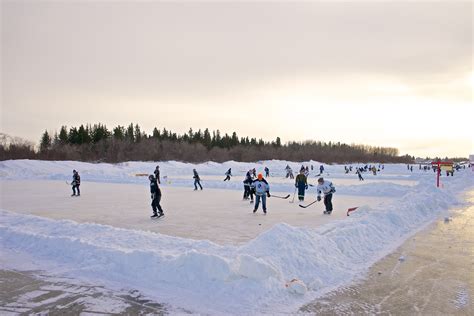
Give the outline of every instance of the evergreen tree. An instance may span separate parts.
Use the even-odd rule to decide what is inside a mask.
[[[76,127],[72,127],[69,132],[68,135],[68,143],[71,144],[79,144],[79,135],[78,131]]]
[[[62,126],[59,133],[59,145],[64,145],[68,143],[68,135],[67,128],[66,126]]]
[[[141,130],[138,124],[135,125],[134,134],[135,142],[140,142],[142,139],[142,135]]]
[[[281,147],[281,141],[280,137],[277,137],[276,139],[275,146],[277,147]]]
[[[50,149],[52,142],[51,138],[46,129],[41,138],[40,145],[40,151],[43,152],[48,151],[46,150]]]
[[[124,140],[125,136],[125,128],[119,125],[113,129],[113,138],[116,140]]]
[[[153,130],[152,134],[152,138],[156,139],[160,139],[161,138],[161,134],[159,130],[155,127]]]
[[[130,124],[127,128],[125,132],[125,139],[131,142],[133,142],[135,141],[134,134],[134,128],[133,123],[130,123]]]
[[[106,126],[99,123],[100,124],[95,124],[91,129],[91,138],[93,143],[97,143],[110,137],[110,132],[108,131]]]
[[[238,145],[239,143],[239,139],[235,131],[234,131],[232,135],[231,142],[231,146],[233,147]]]
[[[204,131],[203,139],[202,142],[205,147],[209,149],[211,148],[212,139],[208,128],[207,127]]]
[[[163,128],[162,137],[162,138],[166,140],[167,138],[168,140],[169,136],[167,129],[166,131],[166,128]]]
[[[79,128],[78,133],[78,144],[90,143],[90,138],[89,133],[88,133],[83,125],[82,124]]]

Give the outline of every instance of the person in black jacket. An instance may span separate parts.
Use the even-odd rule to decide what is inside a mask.
[[[253,191],[251,187],[253,180],[251,175],[251,171],[253,170],[249,170],[246,175],[246,177],[243,182],[244,184],[244,194],[243,199],[246,200],[251,199],[251,203],[253,203]]]
[[[160,177],[160,173],[159,166],[157,165],[154,172],[155,176],[156,179],[158,184],[161,184]]]
[[[73,192],[74,193],[70,196],[76,196],[76,188],[77,190],[77,196],[80,196],[80,188],[79,190],[80,182],[80,177],[77,171],[75,170],[73,170],[73,179],[71,183]]]
[[[232,175],[231,170],[231,168],[229,168],[227,172],[225,174],[226,178],[223,180],[225,181],[229,180],[230,181]]]
[[[157,182],[157,180],[153,175],[149,175],[150,185],[150,190],[152,202],[151,204],[153,212],[152,218],[154,218],[164,216],[164,213],[162,208],[160,204],[162,194]],[[159,213],[158,215],[157,211],[158,209]]]
[[[193,174],[194,182],[195,190],[194,188],[195,192],[197,190],[197,186],[198,184],[201,190],[203,189],[201,184],[200,183],[200,178],[196,170],[197,169],[193,169]]]

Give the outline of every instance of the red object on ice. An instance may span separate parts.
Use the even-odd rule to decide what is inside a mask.
[[[358,207],[351,207],[353,208],[348,208],[347,212],[347,216],[349,216],[349,213],[356,210]]]
[[[438,188],[440,183],[439,179],[441,172],[441,166],[445,165],[450,166],[448,165],[452,166],[453,164],[453,162],[441,162],[439,159],[437,162],[434,162],[430,163],[434,166],[437,166],[437,186]]]

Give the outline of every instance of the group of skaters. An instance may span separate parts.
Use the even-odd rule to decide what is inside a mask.
[[[357,167],[355,168],[355,172],[358,176],[359,181],[364,181],[364,179],[362,175],[364,172],[370,172],[374,175],[377,175],[377,171],[378,172],[385,169],[383,164],[379,164],[378,167],[375,165],[366,165],[362,167]],[[353,171],[353,167],[351,166],[344,166],[345,171],[345,175]]]
[[[466,165],[464,164],[461,166],[460,164],[456,164],[450,168],[446,169],[446,176],[454,176],[454,171],[458,171],[457,172],[462,169],[466,169]],[[419,170],[423,170],[425,172],[432,170],[435,174],[438,170],[437,164],[432,166],[430,165],[425,165],[419,164]],[[413,171],[413,166],[407,165],[408,170]],[[441,170],[440,168],[439,172],[440,176],[442,175]],[[468,168],[471,168],[470,164],[469,163]]]
[[[313,169],[314,171],[314,166],[312,165],[310,166],[306,166],[302,165],[300,169],[300,174],[302,170],[303,172],[306,177],[308,177],[310,173],[310,168],[312,172]],[[286,173],[286,178],[293,179],[294,179],[294,176],[292,168],[288,165],[284,169]],[[318,176],[322,175],[324,171],[324,166],[320,164],[319,173],[319,174],[315,176]]]
[[[266,197],[271,197],[270,192],[270,185],[264,177],[262,173],[257,174],[255,167],[247,172],[244,182],[244,200],[250,199],[253,204],[255,196],[255,203],[253,213],[257,212],[261,201],[263,213],[267,213]],[[156,166],[154,172],[148,176],[150,183],[151,205],[153,213],[150,218],[158,218],[164,216],[164,211],[160,204],[162,196],[162,193],[159,184],[161,184],[159,166]],[[317,200],[321,201],[321,194],[324,194],[325,214],[331,214],[333,209],[332,204],[332,195],[335,191],[334,187],[331,182],[320,177],[318,180],[317,193],[318,191]],[[305,192],[308,188],[307,178],[309,174],[309,168],[302,166],[295,180],[295,190],[298,189],[298,200],[304,201]],[[77,171],[73,169],[73,179],[71,183],[73,192],[72,196],[80,196],[80,177]],[[198,172],[193,168],[194,190],[203,189]],[[231,167],[226,173],[224,181],[228,181],[232,175]],[[271,174],[269,170],[266,166],[264,170],[267,177]]]
[[[253,204],[255,195],[255,203],[253,213],[256,213],[259,208],[261,200],[263,213],[267,215],[267,208],[266,199],[271,197],[270,190],[270,185],[264,177],[262,173],[257,174],[256,169],[254,168],[247,171],[244,181],[244,191],[243,200],[249,200]],[[161,198],[161,191],[158,184],[160,184],[160,177],[159,166],[156,166],[154,174],[149,176],[151,197],[152,201],[151,205],[153,212],[152,218],[158,218],[164,216],[163,210],[160,204]],[[332,195],[336,191],[331,181],[325,180],[321,177],[318,179],[317,192],[317,201],[321,201],[321,193],[324,196],[325,214],[331,214],[333,209],[332,202]],[[304,201],[305,191],[309,189],[307,179],[309,175],[309,166],[301,166],[300,171],[295,180],[295,191],[298,190],[298,198],[300,202]],[[194,190],[198,190],[198,186],[202,190],[201,180],[197,171],[193,168]],[[232,174],[230,167],[225,174],[225,181],[230,181]],[[287,164],[287,177],[294,178],[290,167]],[[268,167],[264,167],[265,177],[270,177],[270,171]],[[324,171],[324,167],[322,164],[320,167],[320,176]],[[310,169],[313,170],[313,165]]]

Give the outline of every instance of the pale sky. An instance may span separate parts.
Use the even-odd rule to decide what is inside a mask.
[[[278,136],[284,141],[320,140],[394,147],[414,156],[467,156],[474,153],[473,126],[473,2],[446,1],[298,2],[250,2],[66,1],[0,1],[1,5],[1,132],[38,142],[43,130],[55,131],[61,127],[100,122],[110,127],[136,122],[149,134],[155,126],[182,133],[190,129],[218,129],[222,132],[273,140]]]

